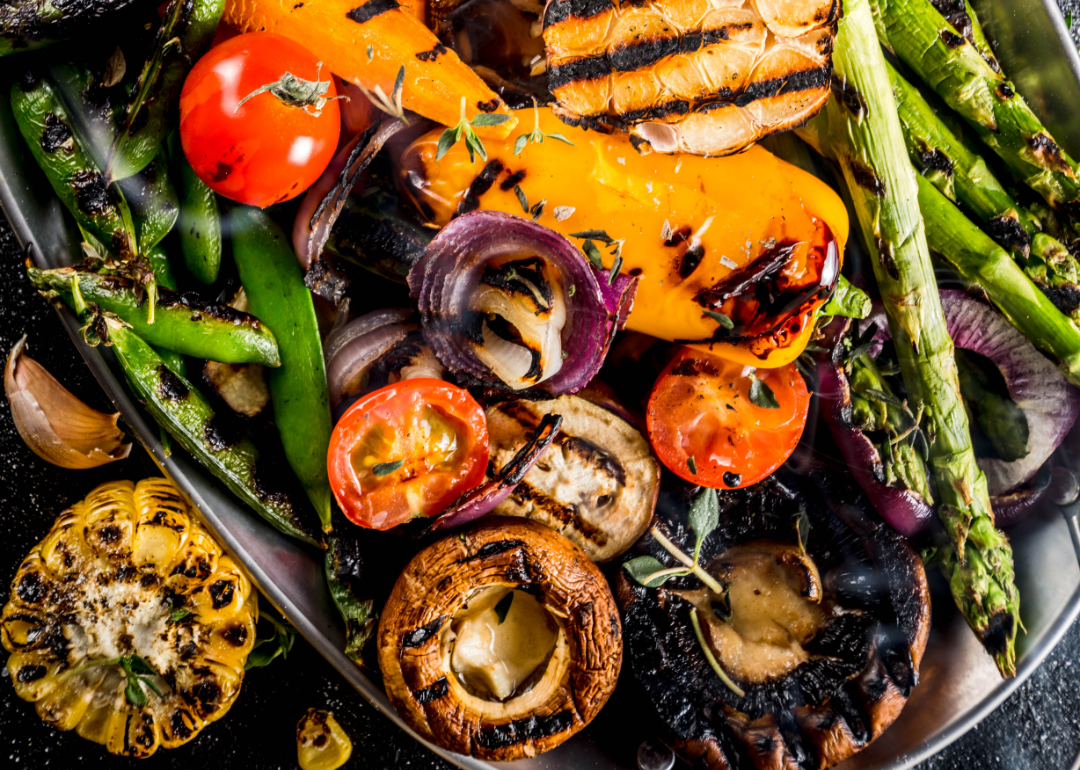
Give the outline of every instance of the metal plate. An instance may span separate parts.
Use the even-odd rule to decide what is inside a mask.
[[[933,754],[970,729],[1008,696],[1041,663],[1080,612],[1080,573],[1074,543],[1080,546],[1078,521],[1048,510],[1011,531],[1022,603],[1021,614],[1028,633],[1020,636],[1017,678],[1004,682],[956,610],[943,580],[932,575],[933,625],[919,684],[897,722],[876,743],[838,767],[844,770],[902,770]],[[443,751],[415,735],[394,712],[382,690],[341,653],[344,633],[324,583],[321,563],[316,553],[285,538],[256,517],[211,476],[179,451],[165,458],[156,426],[129,394],[108,352],[87,347],[78,337],[76,320],[65,312],[63,322],[96,378],[154,460],[187,494],[213,532],[245,564],[257,586],[359,693],[402,729],[454,765],[471,770],[484,770],[495,765]],[[1080,103],[1080,60],[1053,0],[975,0],[974,4],[989,33],[1005,69],[1058,140],[1074,157],[1080,154],[1080,112],[1069,108]],[[11,116],[5,87],[0,95],[0,203],[21,244],[34,243],[33,259],[44,268],[69,265],[78,258],[78,237],[24,145]],[[590,728],[551,752],[512,764],[520,770],[634,768],[638,743],[649,735],[639,712],[618,696],[633,684],[626,682]],[[1080,432],[1074,431],[1065,450],[1080,461]]]

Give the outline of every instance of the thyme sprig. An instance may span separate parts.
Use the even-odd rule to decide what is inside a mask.
[[[373,93],[358,81],[352,81],[376,108],[389,115],[403,121],[404,125],[409,125],[409,121],[405,115],[402,100],[403,89],[405,77],[405,68],[403,64],[399,69],[391,95],[388,97],[380,85],[376,85]],[[369,62],[372,54],[371,48],[369,45]]]
[[[546,138],[554,139],[575,147],[573,142],[560,133],[545,133],[540,129],[539,120],[539,110],[537,101],[533,97],[534,119],[534,127],[531,133],[519,135],[515,141],[514,150],[514,155],[519,155],[524,150],[528,143],[542,144]]]
[[[460,121],[455,127],[445,129],[440,137],[437,148],[436,160],[440,160],[463,136],[471,161],[475,161],[475,156],[478,155],[485,161],[489,158],[482,142],[475,132],[473,127],[487,127],[500,125],[510,119],[510,115],[481,113],[470,120],[466,117],[466,99],[462,96],[460,106]]]

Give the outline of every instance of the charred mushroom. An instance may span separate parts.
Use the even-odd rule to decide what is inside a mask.
[[[836,764],[873,741],[896,719],[916,682],[929,627],[929,596],[922,562],[907,542],[876,517],[852,479],[841,471],[813,471],[808,479],[782,471],[747,489],[718,492],[719,524],[703,538],[697,560],[713,588],[685,572],[652,589],[632,578],[630,568],[621,570],[616,583],[631,668],[666,728],[665,740],[700,768],[819,768]],[[681,565],[671,550],[694,555],[696,541],[684,506],[663,495],[657,511],[657,523],[637,548],[667,567]],[[659,581],[648,574],[645,584],[656,586]]]
[[[528,520],[487,517],[469,531],[440,540],[418,553],[398,579],[381,615],[378,636],[379,659],[388,695],[398,712],[424,737],[449,750],[489,760],[503,761],[532,756],[557,746],[588,724],[608,699],[616,683],[622,659],[621,631],[616,604],[601,573],[580,549],[554,531]]]
[[[487,410],[490,453],[495,468],[504,465],[529,439],[545,414],[558,413],[564,418],[555,440],[506,500],[494,509],[497,514],[530,518],[556,530],[580,547],[595,562],[606,562],[625,551],[644,534],[652,518],[660,479],[659,466],[646,440],[634,426],[611,411],[578,396],[564,396],[554,400],[538,402],[510,401],[497,404]]]

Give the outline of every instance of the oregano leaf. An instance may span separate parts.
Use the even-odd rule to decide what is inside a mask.
[[[650,588],[658,587],[675,574],[665,575],[649,580],[651,576],[666,569],[664,565],[653,556],[643,555],[630,560],[624,563],[623,567],[635,581],[644,586]]]
[[[769,409],[779,409],[779,404],[771,388],[754,374],[750,374],[751,382],[749,393],[749,399],[752,404],[760,408]]]
[[[707,536],[719,525],[719,507],[717,494],[714,489],[703,488],[691,503],[688,518],[689,525],[695,536],[696,540],[694,551],[694,561],[696,562],[701,545]]]

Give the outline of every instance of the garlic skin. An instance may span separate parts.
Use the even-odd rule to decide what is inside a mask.
[[[66,389],[41,365],[24,354],[26,339],[25,334],[10,351],[4,374],[4,387],[16,429],[29,448],[41,458],[55,465],[69,469],[85,469],[97,467],[127,457],[131,449],[131,443],[124,443],[125,436],[116,424],[120,413],[108,415],[91,408],[78,399]]]

